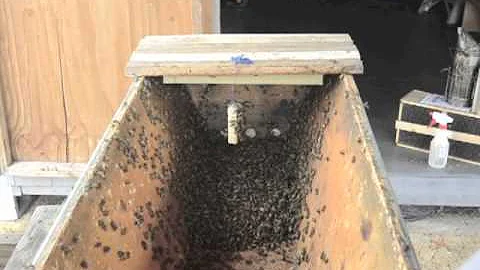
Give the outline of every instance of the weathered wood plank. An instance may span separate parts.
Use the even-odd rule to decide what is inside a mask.
[[[193,19],[194,5],[200,0],[164,0],[160,1],[142,0],[113,0],[93,1],[73,0],[64,2],[62,7],[60,31],[61,37],[61,50],[64,68],[63,72],[68,126],[68,162],[85,162],[92,152],[115,110],[125,94],[129,81],[124,74],[124,66],[139,40],[146,35],[185,34],[202,33],[203,19],[217,20],[217,18],[201,18],[197,21]]]
[[[80,211],[93,212],[82,216],[93,218],[92,213],[96,211],[95,207],[82,206],[86,201],[82,199],[87,191],[91,190],[94,183],[101,180],[95,178],[102,175],[96,175],[95,172],[99,170],[104,171],[103,167],[100,163],[106,158],[106,155],[114,142],[115,136],[118,136],[119,130],[119,124],[124,123],[127,114],[134,101],[138,99],[139,91],[144,88],[142,79],[140,81],[132,83],[128,91],[124,100],[118,109],[94,152],[87,166],[89,168],[82,179],[76,183],[74,189],[65,202],[52,228],[47,237],[47,239],[42,245],[39,252],[33,259],[33,264],[39,269],[43,269],[45,264],[52,263],[47,261],[52,255],[51,253],[59,248],[61,234],[66,233],[65,230],[68,226],[78,226],[81,224],[71,224],[74,218],[74,214]],[[95,226],[84,226],[83,233],[96,232]],[[97,188],[105,188],[105,183],[101,183]],[[125,181],[119,182],[118,186],[124,186]],[[91,194],[99,199],[98,194]],[[79,262],[73,268],[78,267]],[[56,258],[51,258],[51,260],[56,260]],[[118,167],[115,170],[120,171]]]
[[[86,164],[82,163],[67,163],[45,162],[16,162],[9,166],[5,172],[6,176],[23,177],[31,177],[60,178],[76,178],[80,177],[83,172],[86,168]]]
[[[195,43],[196,45],[203,44],[215,44],[219,43],[226,44],[230,43],[241,44],[250,43],[259,44],[266,44],[278,42],[293,43],[304,43],[308,42],[313,43],[335,42],[340,43],[354,43],[349,34],[294,34],[295,39],[291,39],[292,34],[225,34],[217,35],[201,34],[199,35],[178,35],[173,37],[157,36],[145,36],[142,43],[146,45],[150,44],[167,43],[179,44],[186,43]]]
[[[359,52],[348,35],[307,35],[303,34],[279,35],[232,35],[205,35],[186,37],[147,37],[142,40],[130,59],[127,69],[127,75],[146,76],[179,75],[254,75],[277,74],[320,74],[363,73],[363,66]]]
[[[466,111],[456,109],[452,107],[439,107],[431,105],[427,103],[422,102],[430,93],[418,90],[413,90],[406,95],[401,99],[401,103],[409,104],[426,108],[434,110],[441,110],[445,112],[450,113],[466,116],[480,119],[480,115]]]
[[[56,14],[56,6],[53,1],[0,0],[0,30],[2,37],[0,41],[0,85],[4,101],[13,159],[27,161],[32,160],[53,161],[62,162],[66,161],[66,131],[62,87],[62,65],[60,61],[59,42]]]
[[[194,107],[186,90],[180,92],[175,86],[160,86],[155,82],[155,87],[150,80],[146,86],[141,82],[132,85],[124,102],[118,110],[90,162],[89,167],[82,180],[77,183],[72,193],[67,200],[40,254],[34,264],[40,269],[75,269],[83,265],[98,269],[108,268],[115,269],[159,269],[167,254],[152,254],[159,245],[162,249],[177,250],[169,255],[169,260],[179,261],[184,256],[185,234],[182,229],[179,209],[180,203],[173,194],[168,184],[178,163],[174,158],[180,137],[184,138],[185,134],[179,126],[193,129],[193,125],[188,124],[194,112]],[[153,228],[157,236],[147,241],[148,249],[142,248],[142,242],[147,224],[158,224],[164,220],[165,226]],[[117,256],[106,256],[102,250],[92,248],[98,243]],[[119,252],[128,252],[130,260],[118,258]],[[65,255],[65,248],[72,248],[72,252]],[[81,241],[69,241],[77,236]]]
[[[293,85],[291,84],[300,85],[323,85],[323,75],[291,75],[287,76],[279,75],[262,75],[258,76],[248,75],[238,75],[236,76],[164,76],[162,81],[166,84],[214,84],[257,85]]]
[[[227,53],[238,52],[236,53],[249,52],[255,53],[262,52],[268,53],[279,52],[299,52],[348,51],[355,51],[356,49],[355,44],[348,42],[312,42],[296,43],[289,40],[288,42],[284,42],[280,45],[276,43],[250,43],[246,42],[232,43],[204,43],[196,44],[186,43],[172,44],[167,40],[166,42],[160,41],[157,43],[141,43],[135,52],[141,52],[146,54],[150,53],[155,55],[160,54],[186,54],[195,56],[194,53]]]
[[[315,103],[308,118],[314,131],[301,140],[312,141],[312,150],[315,154],[309,163],[308,169],[315,172],[312,182],[312,190],[307,197],[307,205],[316,221],[304,220],[300,228],[314,226],[315,237],[304,235],[305,241],[298,245],[305,249],[311,258],[304,269],[321,269],[325,264],[325,258],[328,258],[328,268],[333,269],[419,269],[414,253],[404,227],[399,218],[400,213],[388,181],[363,104],[352,76],[344,76],[324,91],[316,91]],[[381,256],[369,256],[373,250],[382,250]]]
[[[5,244],[0,244],[0,270],[4,270],[5,267],[13,252],[15,248],[15,245]]]
[[[429,152],[429,150],[422,148],[413,146],[403,143],[399,140],[400,142],[397,143],[397,146],[412,150],[413,150],[428,154]],[[450,155],[449,156],[448,158],[454,160],[463,162],[468,163],[474,165],[480,165],[480,163],[470,160],[454,156]],[[399,132],[401,131],[396,131]]]
[[[10,137],[7,124],[7,117],[5,107],[3,90],[0,96],[0,173],[3,173],[12,161],[12,156],[10,144]]]
[[[218,1],[189,0],[116,0],[86,1],[80,0],[54,1],[0,0],[0,30],[2,34],[0,41],[0,80],[14,160],[27,161],[82,162],[87,161],[99,138],[125,93],[129,81],[124,77],[124,66],[131,52],[142,37],[148,34],[154,35],[202,33],[208,27],[208,32],[215,32],[219,22],[217,6]],[[198,21],[193,21],[194,3],[201,4],[203,13]],[[8,142],[6,138],[0,138],[0,142]],[[108,76],[103,76],[108,69]],[[0,156],[0,161],[6,157]]]
[[[417,133],[425,135],[429,135],[433,137],[440,129],[423,125],[412,123],[397,120],[395,123],[395,128],[401,130]],[[449,130],[448,134],[448,138],[454,140],[467,143],[473,144],[480,145],[480,136],[475,135],[462,132],[452,131],[454,130]]]
[[[32,269],[33,266],[32,261],[35,255],[38,251],[53,223],[60,209],[60,206],[38,206],[33,214],[29,225],[19,243],[17,244],[13,253],[4,270],[21,270]]]

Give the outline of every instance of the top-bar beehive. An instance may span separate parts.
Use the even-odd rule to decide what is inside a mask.
[[[127,69],[128,74],[137,76],[89,163],[88,168],[70,196],[34,263],[37,269],[357,269],[418,269],[415,255],[402,225],[365,112],[352,76],[344,74],[361,73],[362,65],[359,54],[348,35],[305,35],[214,35],[159,37],[146,37],[132,57]],[[226,122],[226,102],[233,97],[245,107],[245,124],[263,134],[254,138],[247,136],[239,145],[229,146],[220,134]],[[325,74],[339,74],[320,80],[313,78]],[[237,76],[249,82],[243,86]]]
[[[203,75],[209,76],[240,75],[252,75],[281,74],[285,75],[304,74],[358,74],[363,72],[363,66],[358,50],[348,34],[309,34],[283,35],[259,34],[255,35],[247,34],[231,34],[229,35],[201,35],[168,37],[162,36],[150,36],[143,39],[133,54],[127,67],[127,74],[138,76]]]

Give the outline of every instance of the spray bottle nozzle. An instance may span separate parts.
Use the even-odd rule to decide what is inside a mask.
[[[434,126],[438,124],[440,129],[447,129],[449,124],[453,123],[453,121],[454,119],[449,116],[445,113],[441,112],[432,112],[430,113],[431,117],[431,121],[429,126]]]

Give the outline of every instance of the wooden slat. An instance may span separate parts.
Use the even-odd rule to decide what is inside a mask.
[[[401,121],[397,120],[395,124],[396,129],[417,133],[425,135],[429,135],[433,137],[440,129],[423,125]],[[453,140],[473,144],[480,145],[480,136],[470,134],[451,130],[450,129],[448,137]]]
[[[4,97],[3,99],[4,92],[0,93],[0,173],[3,173],[12,161],[12,156],[11,152],[9,135],[7,123],[7,116],[5,112]]]
[[[428,154],[429,152],[429,150],[424,149],[417,147],[405,144],[400,142],[401,143],[397,143],[397,147],[398,146],[408,149],[414,150]],[[465,159],[450,155],[448,158],[451,159],[475,165],[480,165],[480,163],[473,161]]]
[[[12,254],[15,248],[15,245],[7,245],[1,244],[0,247],[0,270],[3,270]]]
[[[334,42],[314,44],[316,43],[305,43],[301,44],[293,43],[287,43],[280,47],[275,43],[268,43],[262,44],[260,48],[258,43],[228,43],[224,44],[220,43],[214,43],[210,44],[206,43],[202,44],[181,44],[175,45],[167,43],[151,44],[145,45],[136,49],[136,53],[140,53],[155,57],[159,57],[156,55],[167,55],[172,54],[182,56],[182,54],[192,55],[194,59],[196,53],[200,54],[204,54],[210,50],[209,54],[214,53],[250,53],[257,53],[261,52],[268,53],[276,52],[280,53],[289,52],[317,52],[321,51],[332,52],[332,48],[334,52],[343,51],[356,51],[355,45],[347,43],[338,43]]]
[[[340,43],[354,43],[348,34],[294,34],[292,37],[292,34],[225,34],[217,35],[201,34],[199,35],[178,35],[173,37],[163,36],[147,36],[142,40],[142,44],[148,45],[149,44],[167,43],[174,44],[190,43],[201,44],[213,44],[220,43],[224,44],[233,43],[239,44],[252,43],[258,44],[259,43],[265,44],[282,42],[283,43],[304,43],[308,42],[313,43],[335,42]],[[292,39],[293,36],[296,39]]]
[[[123,97],[128,86],[128,81],[124,74],[125,63],[138,42],[144,35],[189,34],[200,32],[203,21],[194,21],[192,16],[193,5],[197,0],[163,0],[159,1],[145,0],[111,0],[93,1],[71,0],[65,2],[62,12],[61,39],[61,50],[64,61],[64,81],[68,120],[69,147],[68,152],[69,162],[85,162],[89,157],[118,105]]]
[[[422,100],[431,93],[429,93],[418,90],[414,90],[405,95],[401,100],[401,102],[404,103],[422,107],[427,108],[434,110],[441,110],[448,113],[452,113],[470,117],[479,118],[480,120],[480,115],[473,113],[460,110],[456,110],[452,108],[433,106],[429,104],[422,103]]]
[[[66,133],[64,108],[61,83],[61,66],[59,52],[59,44],[55,1],[0,0],[0,86],[3,94],[13,157],[16,160],[36,160],[66,162]]]
[[[318,74],[363,73],[363,65],[358,51],[348,35],[308,35],[304,34],[276,35],[205,35],[186,37],[147,37],[141,41],[136,51],[131,57],[127,70],[127,75],[146,76],[177,75],[231,75],[298,74]],[[234,61],[235,56],[247,59],[246,63],[238,63]]]
[[[163,76],[163,84],[216,84],[255,85],[323,85],[323,75],[291,75],[287,76],[281,75],[263,75],[259,76],[247,75],[240,75],[236,76]]]
[[[44,162],[16,162],[7,168],[5,173],[7,176],[22,177],[35,177],[58,178],[77,178],[81,176],[87,165],[83,163],[66,163]]]
[[[54,221],[54,220],[60,209],[60,206],[39,206],[33,214],[29,225],[24,235],[16,247],[12,255],[5,268],[5,270],[21,270],[32,269],[32,259],[38,251]]]

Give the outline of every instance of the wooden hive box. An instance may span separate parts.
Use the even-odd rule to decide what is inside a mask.
[[[86,171],[69,197],[41,249],[30,264],[39,269],[288,269],[294,266],[303,269],[419,269],[414,252],[404,228],[352,74],[361,73],[363,68],[359,53],[348,35],[305,35],[209,35],[173,37],[146,37],[131,58],[127,70],[135,79],[90,161]],[[257,159],[256,154],[251,157],[255,161],[242,177],[234,181],[210,171],[202,171],[203,166],[222,172],[228,165],[243,162],[233,155],[226,166],[215,161],[218,150],[227,149],[227,155],[242,146],[251,144],[257,139],[263,144],[254,151],[273,151],[275,158]],[[225,102],[229,98],[246,104],[245,123],[258,130],[256,139],[243,138],[238,146],[228,146],[224,138],[216,139],[225,125]],[[246,175],[261,169],[268,175],[288,174],[295,172],[287,183],[266,177],[258,181]],[[254,201],[249,192],[235,191],[236,185],[244,187],[244,183],[257,187]],[[281,244],[267,239],[283,231],[290,240]],[[196,257],[194,251],[201,247],[211,255],[207,257]],[[276,139],[267,131],[276,126],[282,133]],[[270,165],[284,158],[294,160],[269,169]],[[277,198],[278,192],[289,191],[292,186],[296,192]],[[279,149],[267,147],[276,141],[282,143]],[[292,212],[274,210],[287,205]],[[272,196],[256,196],[266,189]],[[265,211],[270,218],[259,222],[257,217],[265,217]],[[293,166],[291,171],[283,171],[283,166]],[[233,190],[222,187],[233,184]],[[273,226],[270,221],[280,222]]]
[[[401,99],[398,119],[395,124],[396,128],[396,144],[399,146],[423,152],[428,153],[431,141],[435,133],[439,129],[428,126],[431,119],[430,112],[439,111],[448,113],[455,120],[449,127],[450,133],[449,137],[450,145],[450,158],[461,161],[473,164],[480,165],[480,115],[454,107],[445,102],[442,96],[417,90],[413,90]]]

